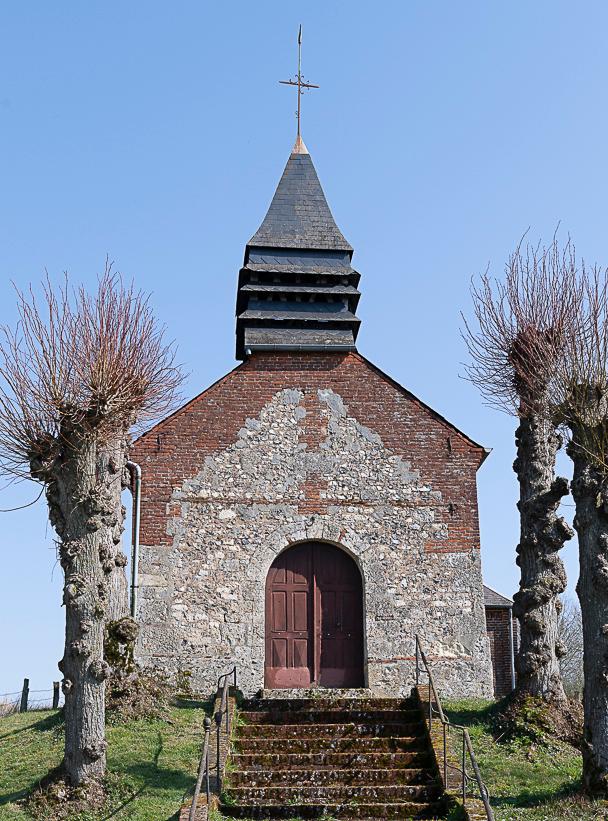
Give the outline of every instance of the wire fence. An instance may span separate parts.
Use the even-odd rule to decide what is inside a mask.
[[[7,693],[0,693],[0,718],[14,713],[41,710],[57,709],[63,706],[63,698],[58,682],[53,682],[52,688],[32,690],[29,686],[29,679],[25,678],[21,690]]]

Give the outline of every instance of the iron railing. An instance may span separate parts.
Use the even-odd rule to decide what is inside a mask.
[[[494,821],[494,814],[490,804],[488,791],[482,779],[467,729],[463,725],[454,724],[446,719],[436,687],[432,673],[418,635],[416,635],[416,686],[420,689],[420,676],[426,674],[428,678],[428,712],[429,732],[432,731],[434,718],[440,722],[442,730],[443,759],[442,763],[444,787],[448,790],[448,770],[454,770],[460,774],[460,789],[463,805],[466,806],[469,781],[476,781],[480,799],[483,803],[488,821]],[[448,737],[451,730],[460,732],[462,736],[460,763],[460,767],[450,763],[448,755]],[[473,777],[467,773],[467,756],[470,762],[473,772]]]
[[[219,709],[214,713],[216,744],[215,767],[210,767],[211,741],[211,730],[212,722],[209,717],[205,717],[203,724],[204,728],[204,735],[203,746],[193,798],[189,814],[189,821],[195,821],[198,801],[204,779],[207,800],[209,804],[211,790],[210,785],[210,770],[215,769],[215,792],[220,795],[222,787],[221,756],[221,741],[223,732],[228,742],[231,734],[231,714],[229,700],[229,688],[231,683],[236,690],[237,684],[237,669],[235,665],[231,671],[222,675],[218,678],[217,693],[220,697]]]

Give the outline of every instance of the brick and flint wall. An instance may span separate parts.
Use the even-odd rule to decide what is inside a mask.
[[[494,694],[496,698],[501,698],[512,691],[512,669],[513,663],[511,651],[511,635],[513,639],[513,653],[517,653],[518,622],[512,615],[511,609],[507,607],[496,607],[486,606],[486,621],[492,661]],[[510,619],[512,624],[512,634],[509,625]]]
[[[191,670],[195,685],[203,691],[213,690],[218,675],[237,661],[241,686],[248,695],[261,689],[264,679],[264,606],[266,574],[275,556],[294,542],[307,540],[326,541],[344,548],[358,562],[364,584],[366,672],[368,686],[379,693],[408,693],[413,683],[414,634],[420,633],[445,696],[491,696],[492,678],[482,590],[475,473],[484,456],[481,449],[358,354],[258,353],[137,441],[131,455],[142,467],[142,490],[139,660],[142,664],[172,673]]]

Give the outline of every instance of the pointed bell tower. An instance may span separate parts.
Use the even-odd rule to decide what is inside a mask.
[[[337,226],[328,205],[311,158],[302,139],[298,136],[265,218],[257,231],[246,246],[244,263],[239,275],[237,302],[236,357],[242,360],[255,351],[354,351],[360,321],[355,314],[360,295],[357,288],[360,276],[351,266],[353,250]]]
[[[310,155],[301,137],[301,91],[320,88],[304,79],[301,69],[302,31],[301,25],[298,34],[298,69],[296,77],[279,83],[297,88],[297,138],[265,218],[257,231],[246,246],[244,263],[239,275],[236,314],[236,358],[243,360],[256,351],[354,351],[360,321],[355,314],[360,294],[357,288],[360,276],[351,266],[353,250],[336,225],[322,189]]]

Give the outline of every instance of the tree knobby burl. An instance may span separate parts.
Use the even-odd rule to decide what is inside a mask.
[[[553,414],[556,399],[552,394],[555,373],[567,340],[575,327],[579,310],[574,250],[569,243],[561,250],[555,240],[548,248],[518,247],[508,260],[504,282],[493,280],[486,274],[472,288],[475,324],[466,322],[463,335],[471,356],[466,375],[479,389],[487,403],[517,417],[519,422],[515,437],[518,454],[513,466],[519,482],[520,541],[517,547],[517,562],[521,570],[519,590],[514,597],[514,611],[520,622],[520,647],[516,661],[518,692],[557,702],[566,700],[558,662],[562,651],[558,627],[561,604],[559,596],[566,588],[566,574],[558,552],[574,533],[557,511],[561,500],[568,492],[568,481],[555,475],[556,456],[563,442]]]
[[[120,545],[125,512],[120,494],[129,481],[126,464],[132,426],[157,418],[171,407],[181,377],[174,363],[174,348],[166,343],[145,296],[126,286],[107,264],[93,295],[82,288],[71,290],[66,279],[62,287],[54,288],[47,277],[40,299],[30,292],[17,292],[19,320],[15,328],[4,327],[0,344],[0,466],[5,473],[29,478],[44,485],[51,522],[58,536],[58,553],[64,573],[63,601],[66,615],[65,649],[60,663],[65,697],[65,753],[63,769],[66,780],[76,786],[105,773],[105,730],[104,683],[112,671],[103,653],[105,623],[128,615],[125,558]]]

